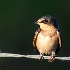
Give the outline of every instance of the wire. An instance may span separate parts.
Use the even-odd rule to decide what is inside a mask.
[[[35,59],[39,59],[40,57],[40,55],[23,55],[19,54],[7,53],[0,53],[0,57],[17,57],[15,58],[20,57],[18,58],[22,57]],[[62,61],[66,60],[70,60],[70,57],[55,57],[55,59],[62,60]],[[49,59],[51,57],[49,56],[44,56],[44,59]]]

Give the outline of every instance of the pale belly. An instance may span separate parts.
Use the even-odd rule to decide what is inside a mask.
[[[53,49],[55,51],[56,50],[58,41],[56,36],[52,36],[52,37],[48,35],[47,36],[43,36],[40,32],[37,38],[36,44],[37,48],[38,49],[40,53],[50,54]]]

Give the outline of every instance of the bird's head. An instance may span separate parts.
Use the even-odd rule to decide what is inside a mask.
[[[48,16],[44,16],[41,18],[37,20],[39,21],[35,22],[35,23],[41,26],[39,27],[44,30],[48,29],[46,28],[52,26],[53,26],[57,29],[58,29],[58,25],[57,21],[53,16],[47,15]]]

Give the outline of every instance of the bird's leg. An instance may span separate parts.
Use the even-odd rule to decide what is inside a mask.
[[[52,51],[50,58],[48,61],[49,62],[53,62],[55,58],[56,54],[55,56],[55,51]]]
[[[39,60],[45,59],[44,58],[44,54],[42,53],[40,53],[40,57]]]

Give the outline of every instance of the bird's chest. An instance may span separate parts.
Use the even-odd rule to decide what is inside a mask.
[[[44,44],[51,41],[52,39],[52,37],[48,35],[45,36],[40,33],[39,32],[37,39],[37,43],[38,41],[41,45],[41,43]]]
[[[53,34],[54,33],[50,34],[49,33],[43,34],[40,32],[37,37],[36,43],[37,49],[38,47],[39,52],[43,52],[47,54],[47,53],[53,49],[57,44],[58,42],[57,35]]]
[[[50,46],[55,44],[57,41],[57,35],[53,34],[54,33],[48,34],[49,33],[43,34],[40,32],[37,37],[37,39],[36,44],[39,45],[43,46],[50,45]]]

